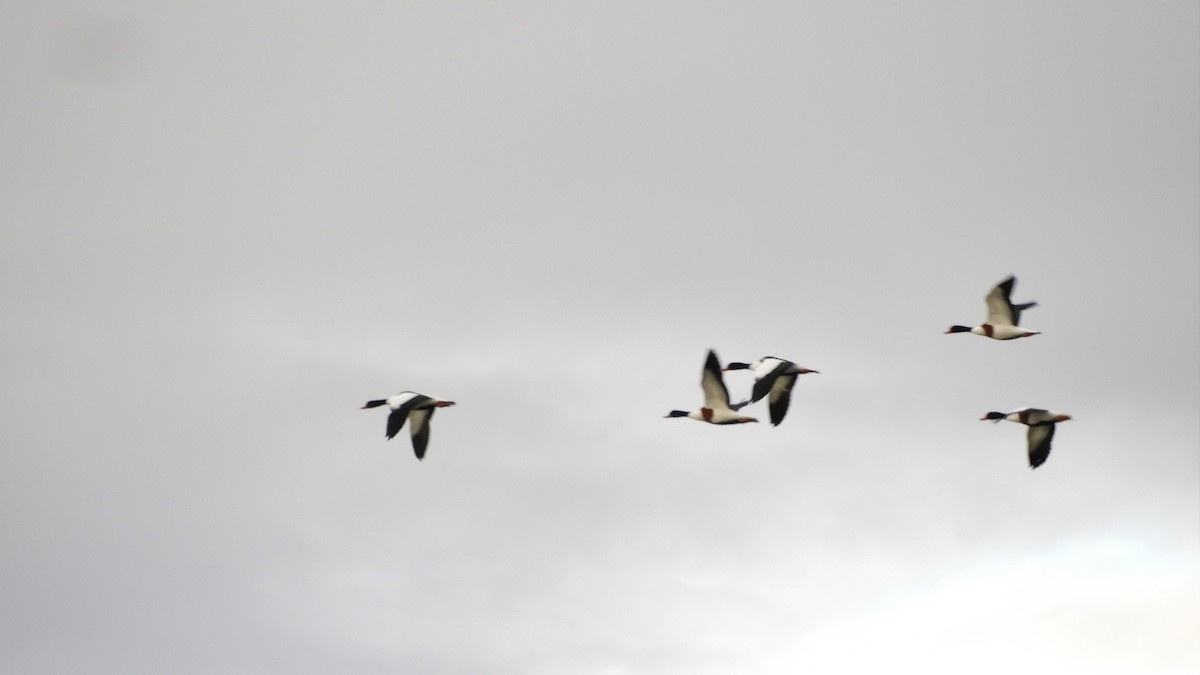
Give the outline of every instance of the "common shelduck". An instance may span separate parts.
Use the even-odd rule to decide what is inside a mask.
[[[727,389],[724,383],[721,367],[716,352],[710,349],[702,372],[701,385],[704,395],[704,407],[692,411],[672,410],[665,416],[666,418],[685,417],[713,424],[722,425],[758,422],[755,418],[737,414],[737,410],[744,406],[747,402],[731,406]]]
[[[749,364],[742,362],[730,362],[725,366],[724,371],[748,369],[752,371],[756,379],[749,402],[756,402],[767,396],[771,423],[777,426],[783,421],[790,403],[791,390],[799,375],[819,372],[798,365],[788,360],[767,356]]]
[[[408,419],[413,448],[419,461],[424,458],[430,435],[430,421],[436,408],[456,405],[454,401],[445,400],[409,391],[404,391],[385,399],[368,401],[361,409],[367,409],[386,405],[392,410],[387,421],[386,435],[389,440],[395,437]]]
[[[998,412],[989,412],[979,419],[995,422],[1006,420],[1027,425],[1028,458],[1031,468],[1036,468],[1046,461],[1051,450],[1051,445],[1057,423],[1073,419],[1070,415],[1048,410],[1027,407],[1014,410],[1008,413]]]
[[[1036,301],[1015,305],[1011,303],[1010,296],[1016,282],[1016,277],[1012,275],[992,288],[985,298],[988,313],[986,322],[973,327],[958,325],[951,326],[945,333],[955,333],[968,332],[999,340],[1007,340],[1035,335],[1040,333],[1019,327],[1021,312],[1036,305]]]

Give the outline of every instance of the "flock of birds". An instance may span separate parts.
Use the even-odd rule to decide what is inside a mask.
[[[691,411],[671,410],[665,418],[684,417],[716,425],[755,423],[758,419],[739,413],[742,408],[766,398],[771,424],[778,426],[788,411],[793,386],[800,375],[818,372],[784,359],[767,356],[751,363],[731,362],[722,367],[715,351],[709,350],[702,372],[700,384],[704,397],[704,406]],[[386,435],[389,440],[397,435],[407,421],[414,451],[418,460],[423,459],[428,445],[431,419],[436,408],[453,406],[456,402],[409,391],[405,391],[383,399],[368,401],[361,409],[387,406],[391,410],[387,422]],[[1017,278],[1010,276],[992,288],[985,298],[987,317],[985,322],[975,326],[952,325],[945,334],[967,332],[998,340],[1010,340],[1040,334],[1019,326],[1022,311],[1035,306],[1035,301],[1014,305],[1010,298]],[[1031,468],[1037,468],[1048,458],[1057,423],[1072,419],[1068,414],[1038,408],[1024,407],[1007,412],[989,412],[979,419],[995,422],[1006,420],[1026,425],[1028,458]],[[722,372],[748,369],[754,374],[755,380],[750,396],[741,402],[731,403]]]

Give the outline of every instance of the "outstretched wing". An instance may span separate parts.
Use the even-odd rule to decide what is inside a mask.
[[[1013,307],[1010,300],[1011,293],[1016,281],[1015,276],[1011,276],[992,288],[985,298],[987,309],[987,323],[994,325],[1017,325]]]
[[[416,457],[420,460],[424,458],[430,435],[430,421],[436,409],[435,407],[430,407],[413,410],[411,413],[410,431],[412,438],[413,447]]]
[[[705,407],[712,408],[730,408],[728,391],[724,382],[719,361],[715,351],[710,350],[702,373],[701,384],[705,400]]]
[[[1012,325],[1019,326],[1021,318],[1021,313],[1025,310],[1037,305],[1037,302],[1030,302],[1017,305],[1011,305],[1012,309]]]
[[[1046,461],[1051,450],[1051,444],[1055,432],[1056,424],[1049,424],[1030,425],[1027,433],[1028,451],[1028,457],[1031,468],[1037,468]]]
[[[783,420],[787,412],[790,402],[791,390],[799,375],[793,374],[779,376],[772,387],[768,397],[768,404],[771,422],[777,427]]]

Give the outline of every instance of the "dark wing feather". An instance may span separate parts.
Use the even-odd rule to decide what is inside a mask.
[[[387,421],[386,436],[389,440],[396,436],[407,419],[407,410],[404,407],[394,410],[390,413]]]
[[[1052,441],[1056,427],[1054,423],[1040,424],[1030,426],[1027,433],[1028,451],[1028,457],[1031,468],[1037,468],[1045,462],[1050,454]]]
[[[418,394],[412,397],[398,408],[390,413],[387,425],[387,437],[389,440],[398,434],[412,410],[429,401],[430,397]]]
[[[772,389],[768,398],[770,418],[773,425],[778,426],[783,420],[789,407],[790,402],[791,390],[798,376],[799,375],[784,375],[777,378],[776,385]]]
[[[1003,294],[1003,297],[1008,298],[1011,296],[1012,291],[1015,286],[1016,280],[1015,276],[1011,275],[999,283],[995,286],[1000,289]]]
[[[410,427],[410,432],[412,436],[413,449],[417,458],[421,460],[425,455],[430,435],[430,421],[436,408],[432,407],[424,409],[414,410],[412,414],[412,423]]]
[[[1012,314],[1012,325],[1019,326],[1021,318],[1021,313],[1025,310],[1037,305],[1037,302],[1030,302],[1017,305],[1011,305],[1011,301],[1010,303]]]

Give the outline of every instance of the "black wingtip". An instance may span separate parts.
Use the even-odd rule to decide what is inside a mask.
[[[706,368],[714,370],[719,373],[721,370],[719,359],[714,349],[710,349],[707,355],[705,364]]]

